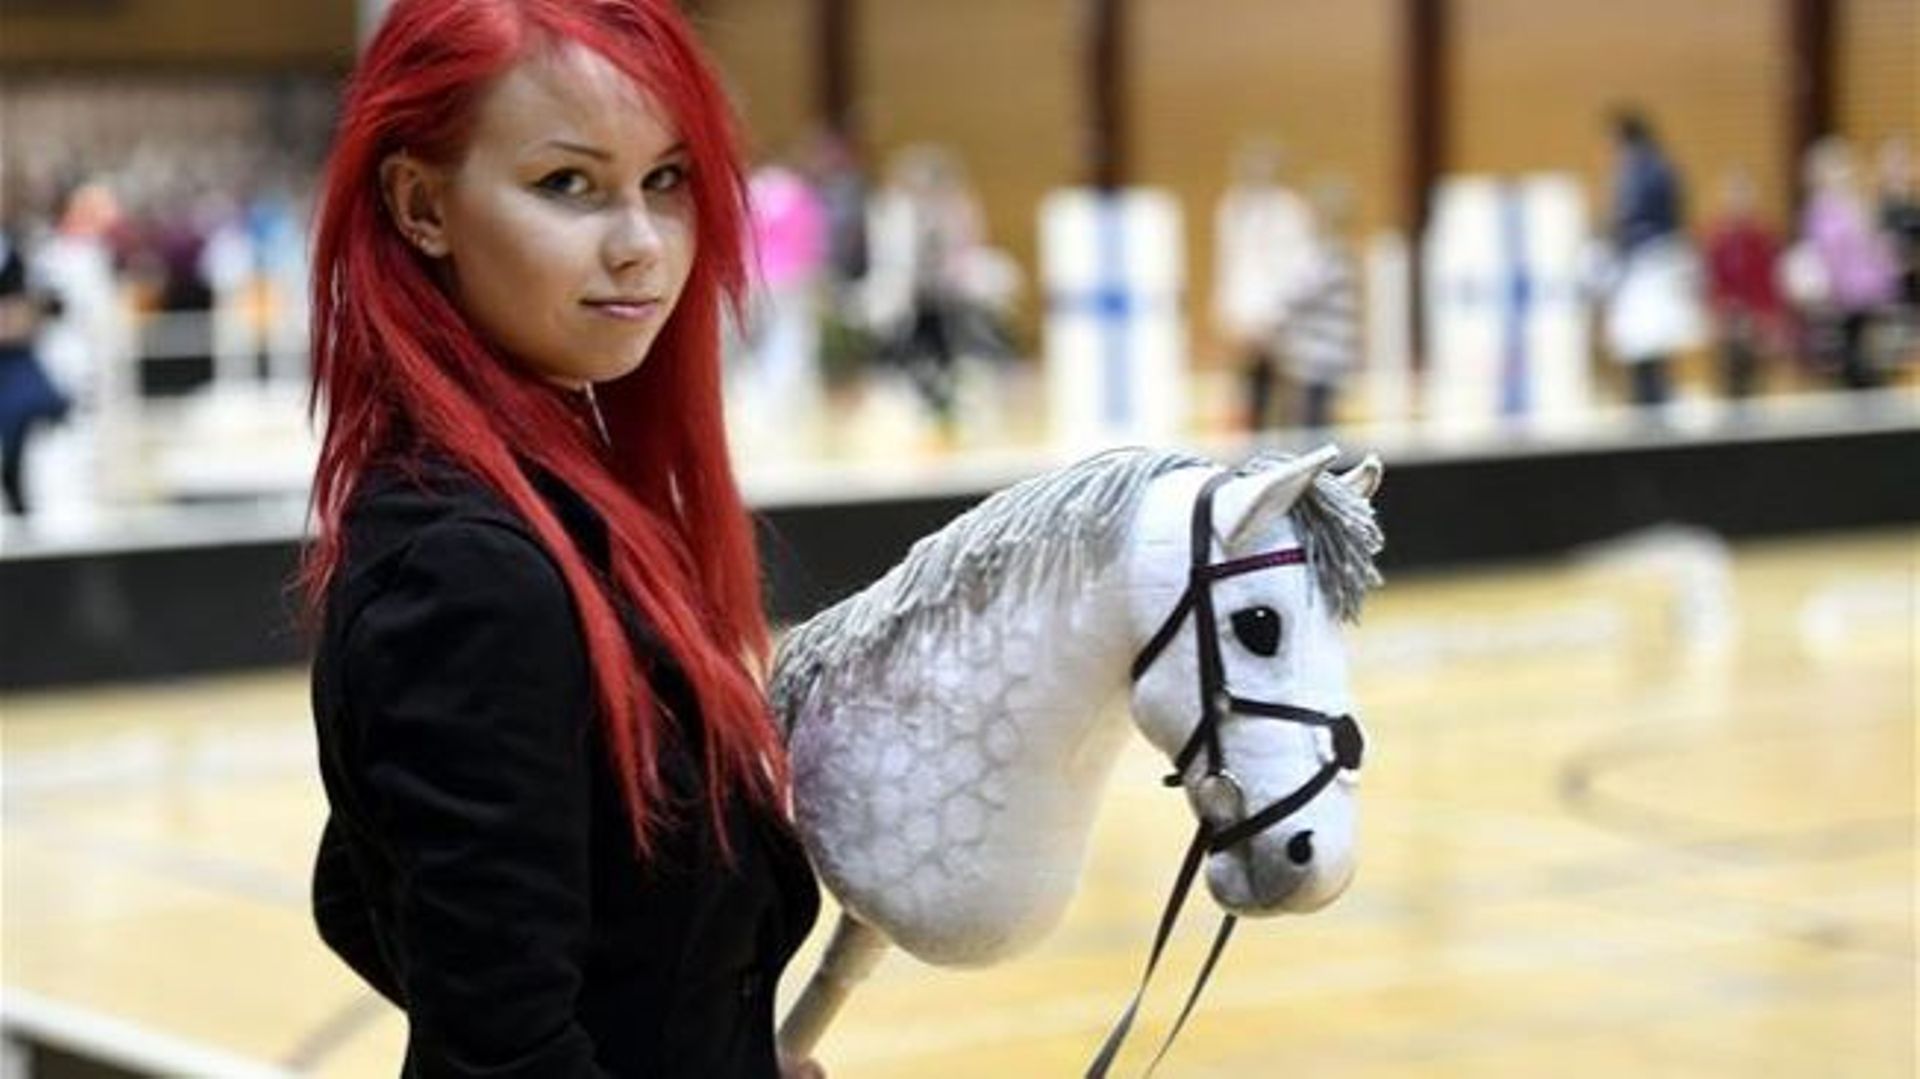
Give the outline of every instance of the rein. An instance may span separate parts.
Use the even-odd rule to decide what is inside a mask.
[[[1188,769],[1204,749],[1207,770],[1195,786],[1203,812],[1164,907],[1140,984],[1088,1069],[1086,1079],[1103,1079],[1122,1047],[1205,855],[1224,851],[1255,836],[1304,808],[1346,769],[1359,770],[1364,753],[1364,737],[1352,715],[1335,716],[1287,704],[1249,700],[1233,696],[1226,689],[1211,587],[1216,581],[1266,569],[1306,564],[1304,549],[1293,547],[1219,563],[1210,563],[1213,496],[1238,473],[1221,470],[1208,479],[1195,500],[1190,527],[1191,559],[1187,586],[1172,611],[1133,662],[1132,679],[1137,682],[1174,640],[1189,614],[1194,615],[1198,650],[1201,719],[1173,762],[1174,770],[1162,780],[1167,787],[1180,786]],[[1242,816],[1244,792],[1226,766],[1218,726],[1228,714],[1255,716],[1326,728],[1332,733],[1333,757],[1296,790],[1250,816]],[[1177,1019],[1145,1072],[1151,1076],[1185,1025],[1237,925],[1237,916],[1225,913],[1211,947]],[[1210,817],[1241,817],[1229,826],[1216,828]]]

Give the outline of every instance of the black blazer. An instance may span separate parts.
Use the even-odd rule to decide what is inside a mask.
[[[372,986],[408,1013],[409,1039],[403,1075],[425,1077],[774,1076],[773,995],[777,976],[815,922],[819,899],[810,868],[786,825],[736,804],[726,814],[736,867],[724,865],[703,799],[698,712],[690,689],[657,640],[625,610],[629,638],[676,736],[663,740],[661,765],[675,817],[654,857],[641,864],[599,730],[585,649],[559,569],[516,515],[473,480],[443,464],[408,477],[393,469],[371,471],[346,516],[346,556],[329,594],[312,678],[320,767],[331,809],[318,854],[312,899],[321,938]],[[581,498],[547,477],[535,482],[592,562],[605,571],[605,526]]]

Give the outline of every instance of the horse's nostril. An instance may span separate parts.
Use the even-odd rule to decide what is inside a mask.
[[[1312,861],[1314,855],[1311,831],[1303,831],[1296,834],[1289,840],[1286,848],[1289,859],[1296,865],[1305,865]]]

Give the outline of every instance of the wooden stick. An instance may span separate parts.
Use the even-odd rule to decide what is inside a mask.
[[[788,1059],[801,1060],[810,1058],[821,1037],[852,990],[868,977],[890,944],[881,933],[843,911],[821,960],[801,996],[782,1023],[778,1033],[778,1048]]]

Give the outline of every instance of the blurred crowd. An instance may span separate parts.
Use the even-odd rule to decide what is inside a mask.
[[[1913,366],[1920,343],[1920,207],[1910,143],[1905,136],[1889,137],[1867,156],[1841,137],[1826,137],[1805,152],[1799,210],[1782,222],[1762,212],[1751,170],[1736,168],[1720,178],[1705,214],[1691,211],[1687,184],[1645,113],[1624,108],[1609,118],[1614,154],[1608,203],[1582,277],[1604,353],[1622,369],[1624,397],[1654,415],[1674,399],[1676,357],[1705,349],[1718,369],[1712,390],[1732,402],[1746,401],[1769,384],[1830,384],[1854,390],[1876,388]],[[1239,150],[1215,217],[1214,327],[1241,371],[1243,420],[1250,428],[1329,426],[1340,389],[1362,368],[1365,355],[1360,248],[1349,224],[1350,185],[1334,174],[1301,189],[1288,182],[1285,156],[1272,141],[1250,140]]]
[[[892,155],[877,186],[870,181],[856,151],[835,134],[821,132],[790,160],[774,159],[760,165],[750,178],[749,197],[759,269],[756,296],[730,358],[729,403],[735,414],[736,437],[759,447],[808,435],[806,419],[823,415],[829,396],[845,407],[890,411],[895,422],[877,419],[886,436],[951,445],[961,433],[992,425],[992,403],[977,400],[968,388],[993,382],[1024,350],[1013,331],[1023,282],[1018,263],[988,241],[982,209],[959,156],[934,143],[908,146]]]
[[[727,394],[743,449],[809,456],[824,444],[852,456],[992,443],[1006,437],[1009,403],[1033,390],[1024,267],[992,241],[963,159],[934,143],[903,147],[874,171],[846,141],[822,132],[756,168],[748,187],[758,269],[755,294],[729,348]],[[0,441],[7,511],[22,514],[31,499],[24,468],[32,433],[76,414],[111,414],[116,402],[195,394],[226,379],[304,385],[310,165],[318,153],[231,139],[170,154],[144,151],[35,185],[10,184],[0,226]],[[1911,362],[1920,333],[1920,207],[1910,143],[1900,136],[1867,148],[1828,138],[1807,151],[1800,204],[1789,220],[1763,214],[1751,171],[1713,177],[1706,212],[1692,212],[1689,188],[1648,116],[1625,110],[1610,119],[1615,156],[1591,300],[1603,350],[1621,365],[1623,397],[1654,409],[1673,399],[1676,356],[1711,351],[1716,393],[1743,401],[1770,384],[1824,382],[1859,390],[1882,384]],[[1278,142],[1251,138],[1236,152],[1213,216],[1211,332],[1234,376],[1237,422],[1247,429],[1324,428],[1357,413],[1341,392],[1368,360],[1366,273],[1348,178],[1325,171],[1303,186]]]
[[[1719,179],[1714,199],[1698,230],[1688,229],[1686,188],[1646,116],[1626,111],[1615,118],[1617,157],[1611,241],[1615,259],[1606,315],[1606,337],[1611,353],[1631,371],[1632,399],[1641,406],[1660,406],[1672,396],[1672,356],[1706,338],[1718,360],[1722,393],[1735,401],[1751,396],[1768,368],[1791,362],[1849,389],[1874,389],[1911,358],[1920,329],[1920,194],[1916,193],[1911,147],[1904,137],[1891,137],[1877,148],[1873,173],[1862,170],[1859,152],[1844,139],[1829,136],[1806,150],[1803,166],[1804,197],[1797,221],[1785,228],[1760,212],[1752,172],[1736,168]]]

